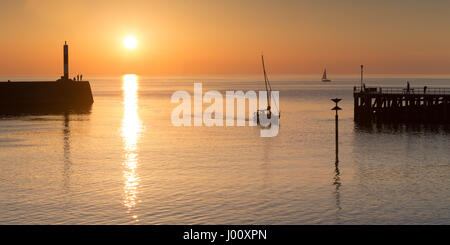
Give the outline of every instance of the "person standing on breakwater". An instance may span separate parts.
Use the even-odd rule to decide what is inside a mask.
[[[427,88],[427,86],[424,86],[424,92],[423,92],[425,95]]]
[[[410,91],[410,84],[408,80],[407,82],[407,93],[411,92]]]

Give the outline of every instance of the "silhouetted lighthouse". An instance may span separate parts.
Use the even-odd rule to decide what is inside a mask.
[[[66,41],[65,40],[64,49],[63,47],[64,55],[64,79],[67,80],[69,79],[68,62],[68,46]]]

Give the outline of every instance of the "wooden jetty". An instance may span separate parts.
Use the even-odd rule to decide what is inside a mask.
[[[361,123],[374,122],[390,122],[413,123],[450,123],[450,88],[438,88],[416,87],[407,88],[403,87],[354,87],[353,91],[354,99],[354,120]]]

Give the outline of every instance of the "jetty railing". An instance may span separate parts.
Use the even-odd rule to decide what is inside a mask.
[[[425,87],[410,87],[409,89],[405,87],[365,87],[367,88],[355,86],[353,90],[355,94],[356,93],[364,93],[387,94],[404,94],[427,95],[450,95],[450,88],[435,88],[429,87],[431,88]]]

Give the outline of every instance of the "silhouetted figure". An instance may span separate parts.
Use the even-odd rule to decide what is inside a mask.
[[[410,84],[408,80],[407,82],[407,93],[411,92],[410,91]]]
[[[77,75],[77,81],[79,81],[80,75]]]
[[[424,86],[424,95],[426,93],[427,87],[428,86]]]
[[[80,77],[80,81],[82,81],[82,77],[83,77],[81,73]]]
[[[365,83],[363,83],[363,91],[367,90],[366,89]]]

